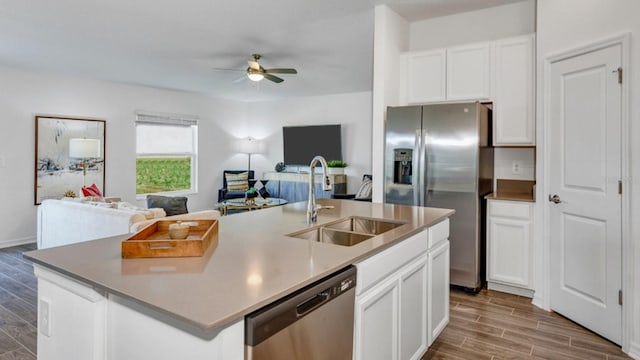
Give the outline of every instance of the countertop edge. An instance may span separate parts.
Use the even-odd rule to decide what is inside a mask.
[[[346,261],[338,262],[332,267],[305,280],[293,285],[286,290],[273,295],[239,311],[230,314],[211,323],[201,323],[164,309],[153,304],[117,290],[110,286],[93,280],[30,255],[37,250],[24,253],[23,256],[42,267],[49,269],[69,278],[83,283],[103,292],[110,293],[139,305],[164,318],[160,320],[168,323],[172,326],[185,330],[194,335],[204,339],[210,339],[222,329],[233,324],[247,315],[283,297],[334,273],[339,270],[362,261],[379,253],[432,226],[450,217],[455,211],[450,209],[426,224],[419,225],[400,235],[395,239],[379,245],[361,254],[352,257]],[[123,239],[127,236],[116,236],[111,239]]]

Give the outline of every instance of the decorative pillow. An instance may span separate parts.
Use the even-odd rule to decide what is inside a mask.
[[[248,172],[243,172],[238,174],[226,173],[225,176],[227,187],[227,192],[243,192],[248,190],[249,188],[248,176]]]
[[[81,190],[82,190],[83,196],[87,197],[92,196],[96,196],[102,198],[103,196],[100,190],[95,183],[87,187],[83,186]]]
[[[355,196],[356,199],[370,199],[372,196],[372,183],[371,179],[367,178],[365,178],[362,183],[358,191]]]
[[[271,195],[270,194],[267,190],[265,185],[264,184],[264,183],[268,182],[264,180],[258,180],[254,185],[254,187],[259,195],[263,198],[265,199],[269,197]]]
[[[161,208],[165,211],[167,216],[170,216],[188,213],[187,206],[187,197],[171,197],[156,195],[147,195],[147,208]]]

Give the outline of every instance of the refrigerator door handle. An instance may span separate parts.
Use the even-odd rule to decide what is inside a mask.
[[[414,146],[412,160],[412,177],[411,181],[413,193],[413,205],[421,205],[421,186],[422,176],[421,172],[422,144],[422,138],[421,129],[415,129],[415,135]]]
[[[423,147],[421,150],[421,156],[422,160],[421,169],[421,183],[421,206],[428,206],[427,198],[429,191],[429,157],[430,153],[429,148],[429,134],[427,129],[423,129],[422,140]]]

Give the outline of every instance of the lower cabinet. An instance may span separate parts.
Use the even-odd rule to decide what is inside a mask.
[[[354,359],[407,360],[420,359],[427,349],[448,323],[449,319],[449,250],[448,233],[449,222],[446,220],[358,264],[358,280],[355,309]]]
[[[450,250],[449,241],[445,241],[440,245],[430,251],[428,257],[428,272],[429,276],[427,285],[428,291],[428,302],[429,304],[427,317],[428,319],[428,345],[430,346],[433,342],[444,329],[449,321],[449,292],[450,288],[449,281],[449,266]]]
[[[494,200],[488,200],[487,233],[487,252],[488,256],[487,267],[487,279],[489,289],[503,291],[525,296],[532,297],[533,281],[532,265],[533,261],[533,203],[512,201]]]
[[[374,286],[365,295],[356,300],[355,311],[355,328],[354,359],[389,360],[398,359],[398,324],[399,314],[398,309],[399,287],[397,278]]]

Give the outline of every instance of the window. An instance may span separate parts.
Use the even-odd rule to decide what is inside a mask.
[[[138,113],[136,119],[136,195],[156,193],[179,192],[197,192],[197,119],[178,116],[155,115]]]

